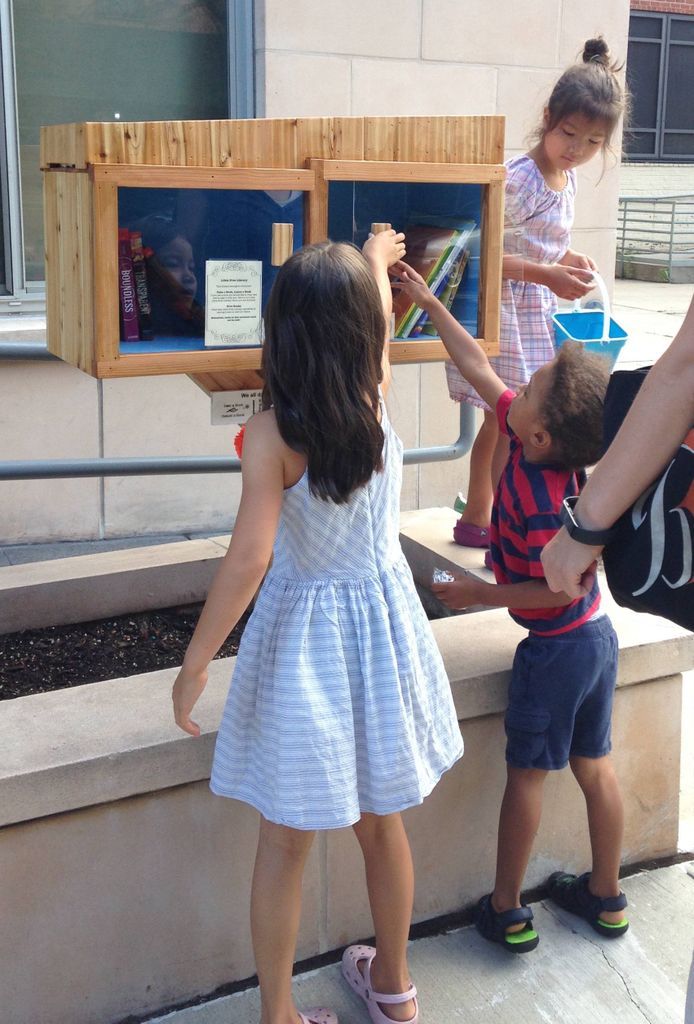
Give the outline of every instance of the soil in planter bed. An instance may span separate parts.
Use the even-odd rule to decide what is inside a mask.
[[[126,615],[86,623],[27,630],[0,636],[0,700],[180,666],[202,607],[196,605]],[[228,657],[237,654],[240,638],[249,613],[245,613],[221,649],[217,657]]]

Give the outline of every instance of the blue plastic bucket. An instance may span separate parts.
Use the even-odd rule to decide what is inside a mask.
[[[627,338],[627,332],[610,317],[609,324],[608,338],[603,341],[603,332],[604,316],[602,310],[581,310],[555,314],[553,318],[556,345],[558,349],[564,341],[571,340],[582,343],[587,351],[605,357],[609,362],[612,370]]]
[[[595,276],[596,283],[602,294],[604,310],[582,309],[577,302],[572,310],[555,314],[553,318],[556,345],[558,349],[564,341],[570,340],[582,343],[586,350],[607,359],[612,370],[627,338],[627,332],[610,317],[609,300],[604,283],[597,273]]]

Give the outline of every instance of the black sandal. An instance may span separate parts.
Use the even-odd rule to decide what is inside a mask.
[[[614,924],[602,920],[599,915],[603,912],[616,912],[626,909],[627,899],[623,891],[614,897],[600,898],[589,891],[590,871],[579,876],[563,872],[555,872],[549,878],[547,884],[549,898],[564,909],[581,917],[588,922],[597,933],[607,938],[618,938],[625,934],[630,924],[626,917]]]
[[[523,953],[528,952],[536,948],[539,942],[539,936],[532,926],[533,914],[531,908],[524,906],[497,913],[492,906],[491,893],[479,900],[476,922],[476,928],[481,935],[489,941],[498,943],[512,953]],[[506,932],[507,927],[524,923],[524,928],[515,932]]]

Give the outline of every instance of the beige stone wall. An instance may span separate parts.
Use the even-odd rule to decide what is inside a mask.
[[[2,438],[2,460],[36,460],[211,455],[233,455],[234,427],[211,427],[209,399],[185,376],[99,382],[63,362],[4,362],[0,364],[0,434]],[[18,544],[46,540],[74,540],[147,534],[181,534],[203,530],[229,532],[240,495],[240,475],[218,474],[198,476],[149,476],[99,479],[0,482],[0,543]]]
[[[212,796],[203,781],[2,829],[0,863],[5,891],[1,973],[5,1024],[106,1024],[185,1001],[254,974],[248,906],[259,815],[247,805]],[[424,803],[403,816],[412,846],[416,880],[414,922],[420,922],[471,907],[491,886],[498,814],[505,781],[503,715],[497,714],[462,722],[467,752]],[[620,690],[615,710],[616,767],[626,784],[625,864],[671,855],[677,849],[678,745],[680,675]],[[333,950],[373,933],[358,845],[350,828],[317,834],[306,868],[297,961]],[[585,870],[590,859],[584,808],[578,787],[568,771],[554,774],[547,782],[543,818],[525,885],[529,889],[544,882],[553,869]],[[638,765],[653,765],[648,773]]]
[[[254,973],[247,908],[259,815],[245,804],[211,796],[207,784],[215,736],[232,669],[231,659],[211,663],[209,683],[195,710],[203,734],[196,741],[176,730],[171,718],[170,689],[175,669],[12,700],[0,720],[0,876],[3,882],[3,927],[0,931],[0,984],[3,1024],[108,1024],[188,1000]],[[503,720],[511,661],[522,630],[500,609],[435,622],[432,627],[447,668],[466,752],[422,805],[404,813],[416,869],[415,920],[419,922],[471,907],[491,885],[499,806],[505,780]],[[663,620],[618,609],[605,597],[621,643],[613,727],[614,759],[624,797],[626,816],[623,862],[631,864],[676,853],[678,833],[682,671],[692,666],[694,636]],[[300,960],[372,934],[359,848],[349,829],[318,834],[305,872],[302,922],[297,953]],[[525,882],[527,889],[542,884],[553,869],[586,870],[590,861],[584,803],[568,769],[547,779],[542,822]]]
[[[560,71],[576,57],[585,38],[601,31],[619,57],[625,56],[629,0],[559,3],[555,0],[465,0],[350,0],[257,0],[258,115],[281,116],[332,114],[506,114],[508,155],[522,151],[526,135],[536,125],[549,90]],[[100,386],[74,369],[53,364],[1,364],[0,421],[4,459],[230,453],[234,429],[209,426],[209,402],[186,377],[113,381]],[[0,484],[0,543],[229,529],[239,497],[239,477],[146,477],[97,481]],[[389,404],[394,420],[407,448],[449,443],[458,437],[458,410],[448,399],[442,365],[398,368]],[[596,161],[581,172],[574,244],[592,255],[611,279],[614,256],[618,167]],[[467,460],[406,468],[402,505],[405,509],[451,504],[458,488],[466,486]]]

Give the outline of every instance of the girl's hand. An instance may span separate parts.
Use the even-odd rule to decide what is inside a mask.
[[[598,265],[595,260],[583,253],[578,253],[573,249],[567,249],[561,259],[556,261],[563,266],[571,266],[576,267],[580,270],[598,270]]]
[[[564,266],[587,270],[598,271],[597,265],[593,259],[585,254],[580,253],[570,249],[568,249],[562,258],[557,262]]]
[[[195,737],[200,735],[200,726],[190,718],[190,713],[204,689],[208,680],[208,670],[204,669],[198,673],[190,672],[184,664],[180,670],[174,683],[172,695],[175,722],[182,730]]]
[[[424,310],[428,302],[434,298],[433,294],[421,275],[404,262],[398,262],[392,266],[392,272],[397,273],[399,280],[392,280],[391,285],[395,290],[404,292],[410,300]]]
[[[542,268],[542,281],[552,292],[560,298],[568,300],[573,300],[582,298],[595,287],[592,271],[575,267],[566,267],[560,264],[552,264]]]
[[[364,256],[372,262],[389,267],[398,262],[406,254],[405,239],[404,233],[390,229],[368,237],[363,247]]]
[[[463,576],[456,578],[454,582],[436,584],[432,584],[431,589],[437,598],[447,607],[451,609],[462,609],[480,603],[479,588],[484,582],[471,573],[466,572]]]

